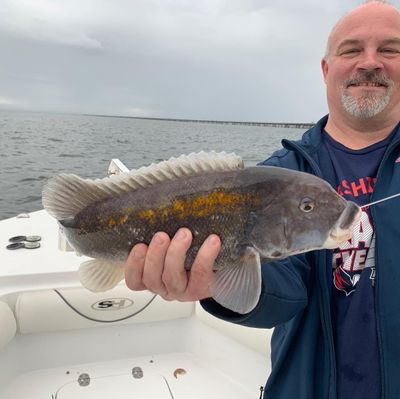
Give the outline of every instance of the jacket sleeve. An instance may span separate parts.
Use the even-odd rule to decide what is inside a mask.
[[[243,315],[234,312],[224,307],[211,298],[200,301],[203,308],[208,312],[221,319],[235,323],[252,327],[265,328],[271,328],[287,321],[293,317],[300,311],[304,309],[308,301],[308,292],[307,287],[309,279],[310,269],[310,254],[302,254],[278,261],[262,264],[262,286],[260,299],[257,305],[250,313]],[[297,163],[294,154],[283,149],[276,152],[268,159],[259,165],[272,166],[287,167],[291,169],[298,169]]]

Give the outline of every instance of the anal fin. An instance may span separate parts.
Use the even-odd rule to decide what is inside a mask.
[[[219,303],[225,307],[238,313],[243,314],[248,313],[256,307],[261,293],[261,266],[259,253],[253,248],[247,247],[237,263],[233,265],[229,265],[216,271],[215,281],[212,286],[213,298]]]
[[[101,292],[109,290],[116,286],[124,277],[124,262],[118,262],[102,259],[94,259],[82,263],[79,269],[79,277],[81,282],[84,287],[93,292]]]

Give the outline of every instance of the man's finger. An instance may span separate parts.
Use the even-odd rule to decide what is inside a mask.
[[[189,229],[185,228],[180,228],[172,240],[167,252],[165,260],[165,265],[162,277],[162,280],[168,292],[168,299],[180,299],[180,296],[185,292],[188,281],[188,274],[184,267],[186,253],[190,246],[192,241],[192,235]]]
[[[219,237],[213,234],[214,235],[209,236],[202,245],[195,259],[190,271],[190,276],[185,296],[187,300],[197,300],[206,298],[211,296],[211,292],[210,287],[214,280],[215,276],[213,269],[215,260],[220,252],[221,244]]]
[[[147,250],[147,246],[144,244],[138,244],[134,246],[129,255],[125,267],[125,279],[127,287],[133,290],[137,291],[146,289],[142,281],[143,271]]]
[[[142,280],[147,289],[161,296],[166,296],[168,292],[162,280],[162,276],[166,254],[170,241],[169,235],[164,232],[157,232],[154,236],[148,248],[144,265],[143,274],[143,278]]]

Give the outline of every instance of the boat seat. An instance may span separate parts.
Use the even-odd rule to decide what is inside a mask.
[[[85,328],[96,327],[118,323],[126,324],[155,322],[192,316],[194,312],[194,304],[187,302],[166,301],[148,291],[135,292],[129,289],[122,283],[110,291],[99,293],[93,293],[82,287],[26,292],[19,294],[15,306],[15,313],[19,328],[19,333],[25,334],[31,333],[61,331]]]
[[[7,303],[0,301],[0,350],[8,344],[14,337],[16,333],[17,327],[16,320],[12,311]]]
[[[24,292],[17,294],[14,314],[7,303],[0,301],[0,349],[14,338],[18,325],[18,333],[23,334],[41,333],[73,330],[117,324],[130,324],[147,323],[192,317],[196,317],[204,323],[252,349],[269,357],[270,353],[270,341],[272,330],[264,329],[256,329],[233,324],[216,318],[203,310],[200,303],[171,301],[166,301],[148,291],[135,292],[127,288],[123,283],[111,290],[101,293],[93,293],[82,287],[65,288],[56,290],[45,290]]]

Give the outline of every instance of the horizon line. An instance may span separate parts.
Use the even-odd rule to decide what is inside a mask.
[[[197,119],[177,118],[146,117],[134,116],[115,115],[99,114],[89,114],[85,113],[81,115],[87,116],[102,117],[123,118],[130,119],[153,120],[179,122],[204,123],[226,124],[237,125],[265,126],[272,127],[287,127],[306,128],[310,128],[316,124],[313,122],[271,122],[249,121],[240,121],[218,120]]]

